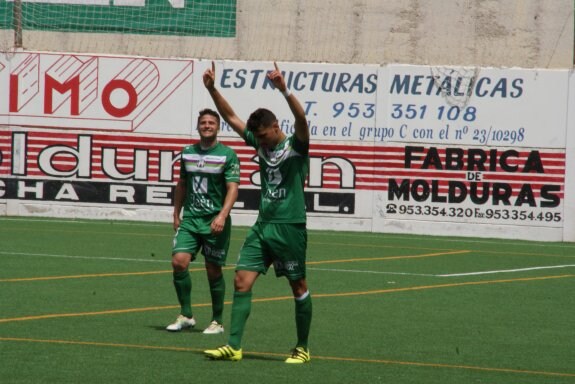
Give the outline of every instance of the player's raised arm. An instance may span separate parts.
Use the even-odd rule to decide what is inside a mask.
[[[288,90],[285,80],[276,62],[274,62],[275,69],[267,75],[277,89],[282,92],[294,116],[295,120],[294,126],[295,130],[295,134],[298,139],[303,142],[309,142],[310,136],[308,124],[303,107],[295,95]]]
[[[212,66],[203,73],[203,81],[205,86],[213,100],[217,109],[221,116],[230,126],[237,133],[242,137],[245,129],[245,123],[236,115],[234,110],[223,96],[217,89],[215,86],[216,81],[215,76],[215,64],[212,60]]]

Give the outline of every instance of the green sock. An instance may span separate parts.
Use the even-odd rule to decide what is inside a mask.
[[[311,296],[309,293],[305,298],[301,299],[295,299],[295,316],[297,335],[298,340],[296,346],[305,348],[307,351],[308,345],[308,339],[311,325],[312,313],[312,303]]]
[[[241,348],[241,341],[245,326],[251,310],[251,306],[252,292],[240,292],[234,291],[231,318],[231,329],[228,341],[228,343],[232,348],[237,350]]]
[[[192,283],[189,271],[186,269],[185,271],[173,273],[173,281],[174,285],[181,308],[181,315],[191,318],[193,316],[192,312],[191,303],[191,295]]]
[[[223,311],[224,307],[225,285],[225,280],[222,274],[219,278],[213,281],[209,281],[209,285],[210,289],[212,305],[212,320],[216,321],[220,324],[222,324]]]

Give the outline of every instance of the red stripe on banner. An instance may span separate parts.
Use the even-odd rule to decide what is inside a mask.
[[[497,158],[491,161],[491,148],[475,147],[461,149],[461,160],[449,156],[449,168],[463,168],[454,170],[446,169],[447,153],[455,153],[453,148],[434,146],[418,146],[409,159],[410,168],[406,168],[406,145],[376,145],[369,143],[337,144],[325,143],[312,143],[309,148],[314,167],[321,163],[320,169],[322,188],[341,189],[342,172],[350,172],[340,168],[341,161],[347,161],[352,169],[356,190],[386,191],[391,179],[414,181],[419,178],[429,182],[439,180],[440,191],[444,191],[449,180],[467,183],[468,173],[478,173],[482,179],[477,182],[500,182],[510,184],[514,194],[525,184],[532,184],[534,190],[546,183],[559,185],[562,194],[565,177],[565,150],[538,150],[497,148],[493,153]],[[148,136],[132,134],[100,134],[42,131],[24,131],[26,139],[26,175],[34,177],[51,177],[40,170],[38,163],[39,153],[49,147],[58,145],[68,147],[74,152],[78,151],[79,136],[89,136],[91,140],[90,146],[91,178],[97,180],[110,180],[103,170],[102,157],[104,148],[114,148],[113,166],[121,173],[128,174],[134,171],[134,159],[136,150],[146,150],[146,166],[148,181],[159,181],[160,167],[171,169],[174,184],[179,178],[179,161],[161,165],[160,152],[172,152],[172,159],[186,146],[197,142],[197,138],[188,138],[165,136]],[[258,165],[252,160],[256,153],[254,149],[246,146],[243,140],[226,138],[220,141],[236,150],[241,162],[241,180],[251,180],[252,174],[259,171]],[[0,169],[4,175],[11,171],[12,157],[12,132],[4,130],[0,132],[0,150],[3,154]],[[77,165],[76,156],[71,153],[57,153],[49,162],[56,171],[66,172],[73,171]],[[470,148],[481,149],[486,157],[484,164],[486,171],[475,169],[467,170],[469,160],[468,155]],[[518,172],[508,172],[501,168],[500,157],[507,150],[516,151],[504,161],[504,166],[517,168]],[[529,164],[530,172],[522,172],[530,155],[535,153],[541,161],[540,165]],[[425,159],[432,147],[437,156]],[[473,159],[473,168],[477,168],[478,161]],[[545,173],[535,173],[540,168]],[[491,163],[495,171],[490,171]],[[427,168],[422,169],[424,162]]]
[[[438,172],[434,170],[427,171],[411,170],[400,171],[394,170],[394,172],[389,174],[390,177],[412,177],[433,178],[452,178],[461,179],[465,178],[466,173],[460,172],[462,173],[448,172]]]
[[[530,183],[539,181],[541,182],[545,181],[555,183],[564,183],[564,176],[560,177],[556,177],[539,174],[501,174],[483,173],[483,180],[512,181],[522,181]]]

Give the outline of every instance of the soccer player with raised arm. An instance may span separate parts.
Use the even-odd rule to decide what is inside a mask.
[[[237,199],[240,169],[238,157],[232,149],[219,142],[217,137],[220,125],[220,116],[215,110],[205,109],[199,112],[197,127],[200,138],[200,142],[185,147],[181,154],[180,177],[175,190],[173,220],[173,226],[176,233],[173,240],[172,257],[173,281],[181,311],[175,322],[167,326],[166,330],[175,332],[195,326],[196,322],[192,312],[191,303],[192,282],[188,266],[201,248],[204,257],[212,304],[212,319],[204,334],[220,334],[224,332],[222,317],[224,305],[225,283],[222,273],[222,267],[225,263],[230,242],[231,226],[230,210]]]
[[[295,315],[297,343],[285,363],[305,363],[310,361],[308,341],[312,315],[312,302],[306,280],[306,256],[307,240],[304,186],[309,169],[309,147],[310,135],[304,109],[294,94],[288,90],[283,76],[275,62],[275,70],[268,72],[267,77],[284,96],[295,119],[295,133],[289,137],[280,129],[276,116],[269,110],[261,108],[253,112],[246,123],[240,119],[216,87],[214,62],[204,74],[203,81],[222,117],[246,143],[256,149],[259,160],[261,179],[261,199],[258,218],[248,233],[240,252],[235,274],[230,330],[228,344],[219,348],[205,351],[205,355],[210,359],[238,361],[242,359],[242,336],[251,309],[252,287],[260,274],[265,274],[272,263],[277,277],[285,276],[291,288],[295,303]]]

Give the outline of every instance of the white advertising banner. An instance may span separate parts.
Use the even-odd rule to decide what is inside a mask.
[[[82,55],[17,52],[8,61],[3,55],[0,61],[0,85],[4,102],[0,103],[0,124],[13,126],[106,131],[139,132],[165,134],[183,134],[191,125],[191,96],[193,65],[193,60],[159,59]]]
[[[455,69],[438,71],[436,67],[396,65],[380,67],[378,78],[378,94],[382,102],[377,104],[378,126],[387,128],[388,136],[376,135],[376,142],[382,140],[424,144],[442,144],[468,146],[546,148],[565,149],[566,104],[568,89],[568,71],[481,68],[470,73]],[[473,80],[465,76],[474,76]]]
[[[310,227],[327,229],[442,234],[507,237],[561,241],[571,220],[565,217],[574,204],[564,200],[574,175],[566,175],[567,150],[573,151],[573,134],[566,139],[569,71],[502,69],[451,69],[422,66],[278,63],[292,92],[296,93],[307,113],[311,134],[310,171],[305,194]],[[203,85],[202,75],[213,63],[209,61],[19,52],[9,59],[0,55],[0,83],[4,92],[0,100],[0,206],[1,214],[83,215],[87,217],[169,220],[181,149],[199,137],[195,131],[196,118],[200,109],[215,107]],[[273,62],[215,61],[216,85],[242,119],[247,120],[251,112],[261,107],[273,110],[284,133],[293,134],[293,117],[283,97],[265,77]],[[250,224],[257,214],[260,181],[256,154],[223,122],[220,133],[221,141],[235,149],[241,161],[241,187],[234,213],[236,224]]]
[[[565,131],[567,115],[565,100],[568,94],[568,72],[506,69],[484,69],[472,71],[470,80],[455,69],[439,71],[435,68],[408,66],[387,66],[380,69],[378,88],[380,98],[386,101],[377,105],[378,126],[387,128],[388,136],[382,150],[393,154],[383,168],[388,181],[387,190],[377,198],[380,205],[373,212],[385,212],[381,215],[374,214],[374,226],[384,231],[401,231],[427,233],[441,233],[448,229],[457,229],[459,234],[473,236],[483,233],[491,237],[506,232],[510,237],[523,236],[532,231],[537,238],[558,240],[562,237],[563,205],[565,194]]]
[[[565,220],[564,225],[564,232],[563,241],[575,242],[575,73],[571,71],[569,74],[569,83],[568,116],[568,121],[566,131],[566,164],[565,187],[565,197],[564,216]]]

